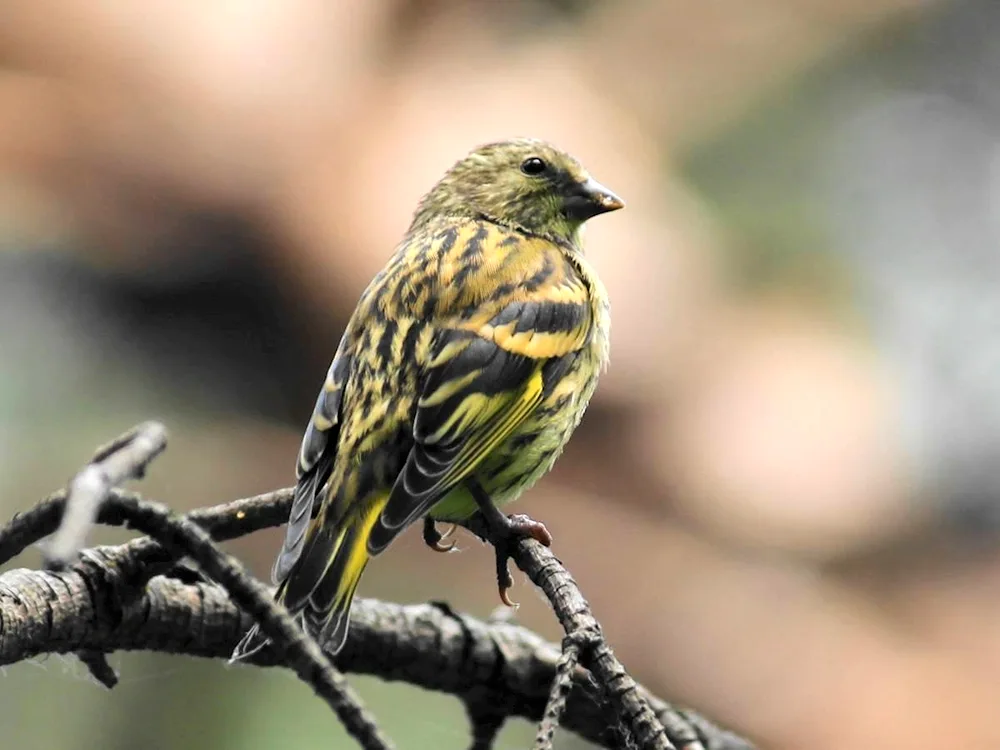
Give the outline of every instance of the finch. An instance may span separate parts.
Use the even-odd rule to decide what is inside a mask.
[[[571,156],[541,140],[517,139],[481,146],[456,163],[422,199],[398,248],[362,295],[344,333],[317,400],[298,455],[296,489],[283,545],[272,571],[277,598],[332,655],[340,651],[346,639],[352,599],[365,566],[411,524],[423,518],[425,541],[437,550],[448,551],[434,522],[462,522],[480,513],[494,540],[501,597],[508,605],[507,543],[523,534],[551,543],[546,527],[524,516],[505,516],[498,508],[516,499],[550,469],[580,421],[608,358],[610,317],[607,293],[582,251],[582,226],[589,218],[624,207],[623,201],[597,181]],[[235,649],[234,660],[254,652],[268,642],[254,626]]]

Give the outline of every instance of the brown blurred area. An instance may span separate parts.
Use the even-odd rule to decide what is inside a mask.
[[[612,364],[579,433],[554,471],[518,505],[546,523],[624,662],[658,693],[702,711],[768,749],[1000,747],[1000,552],[992,533],[970,534],[928,492],[907,443],[900,374],[854,291],[869,269],[808,222],[821,198],[802,208],[799,171],[767,155],[823,151],[828,140],[802,145],[831,121],[802,92],[836,85],[813,71],[849,67],[851,80],[874,81],[866,97],[885,95],[900,37],[930,35],[940,19],[984,4],[904,0],[637,0],[627,3],[575,0],[246,0],[196,4],[146,0],[6,0],[0,34],[0,506],[7,517],[63,483],[94,447],[142,418],[163,418],[173,438],[143,489],[180,509],[289,485],[300,432],[353,302],[400,238],[417,199],[452,162],[477,143],[514,135],[540,136],[564,146],[627,201],[628,209],[588,226],[588,251],[613,297]],[[222,740],[227,727],[276,710],[249,690],[202,720],[215,734],[176,734],[182,696],[207,685],[203,667],[196,678],[127,682],[100,704],[107,720],[87,719],[61,747],[266,747],[264,735]],[[432,555],[412,532],[368,570],[361,594],[405,601],[437,598],[485,616],[496,604],[489,557],[476,541],[464,539],[462,557]],[[62,678],[23,681],[15,670],[0,685],[0,716],[26,747],[47,746],[16,707],[41,698]],[[553,637],[558,635],[543,602],[518,578],[519,619]],[[272,532],[233,545],[263,576],[280,537]],[[453,730],[413,728],[407,747],[463,744],[461,719],[449,715]],[[239,671],[216,690],[238,691],[252,678],[266,696],[292,687],[282,676]],[[816,248],[772,253],[775,237]],[[259,721],[293,724],[286,710]]]

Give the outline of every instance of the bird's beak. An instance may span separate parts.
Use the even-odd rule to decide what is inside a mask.
[[[595,216],[623,208],[626,203],[614,193],[592,178],[588,178],[585,182],[579,184],[573,192],[564,199],[564,211],[567,216],[580,221],[584,221]]]

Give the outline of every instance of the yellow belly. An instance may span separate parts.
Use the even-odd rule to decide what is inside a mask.
[[[574,255],[572,262],[589,289],[593,315],[593,326],[573,365],[531,416],[481,465],[474,475],[496,505],[500,506],[515,500],[550,470],[581,420],[596,387],[599,374],[608,361],[609,349],[610,318],[607,294],[599,279],[583,257]],[[458,521],[467,519],[479,509],[466,487],[459,487],[447,495],[430,510],[430,518],[443,521]]]
[[[596,386],[601,360],[589,352],[584,353],[532,415],[502,444],[484,461],[473,475],[486,491],[495,505],[500,506],[513,501],[549,471],[580,422]],[[433,507],[429,515],[437,521],[458,521],[466,519],[475,513],[478,507],[468,490],[459,486]]]

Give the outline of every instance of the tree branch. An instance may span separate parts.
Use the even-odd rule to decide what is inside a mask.
[[[87,533],[112,489],[123,481],[142,478],[150,462],[166,449],[168,433],[162,424],[151,421],[140,424],[106,445],[98,448],[90,462],[72,479],[58,529],[45,547],[45,564],[49,569],[60,570],[76,558],[85,542]],[[84,650],[76,654],[96,679],[110,690],[117,684],[118,677],[102,652]]]
[[[184,516],[210,533],[215,540],[222,541],[237,538],[257,531],[282,525],[287,521],[295,488],[284,488],[258,495],[192,511]],[[8,524],[0,529],[0,565],[5,564],[29,547],[56,531],[59,526],[66,500],[66,491],[60,490],[47,497],[30,510],[16,514]],[[142,498],[138,493],[112,488],[107,497],[111,501],[101,506],[95,520],[100,525],[125,526],[127,519],[121,510],[122,503],[135,502]],[[175,553],[166,549],[152,538],[144,537],[128,543],[136,547],[137,561],[144,565],[169,565],[176,557]]]
[[[548,701],[536,735],[534,750],[551,750],[555,732],[562,718],[569,692],[572,688],[573,675],[577,667],[583,644],[578,643],[576,639],[570,639],[569,643],[564,643],[562,653],[557,663],[555,676],[552,682]]]
[[[274,601],[271,590],[248,573],[239,561],[219,549],[205,530],[186,518],[173,515],[164,506],[148,501],[119,502],[129,526],[149,534],[173,547],[180,555],[187,554],[214,580],[223,586],[235,604],[252,615],[285,663],[332,708],[347,730],[367,750],[388,750],[392,744],[378,727],[351,686],[325,655],[318,644],[301,629],[288,612]]]
[[[0,575],[0,667],[51,652],[142,650],[226,660],[253,619],[239,609],[221,586],[207,581],[189,583],[157,575],[137,591],[133,587],[136,568],[132,544],[86,549],[74,565],[62,572],[15,570]],[[521,626],[503,622],[486,623],[436,603],[406,606],[359,598],[353,607],[349,640],[335,661],[339,669],[454,695],[469,705],[486,702],[497,714],[537,721],[542,718],[561,649]],[[574,670],[561,725],[585,738],[610,749],[621,747],[619,737],[606,715],[612,708],[606,696],[583,669]],[[699,738],[709,750],[749,750],[751,746],[700,718]],[[282,656],[267,648],[248,662],[260,666],[284,666]],[[666,705],[639,688],[656,712]]]
[[[659,711],[654,710],[619,660],[614,655],[575,580],[549,548],[530,538],[522,537],[510,543],[511,558],[548,599],[567,636],[565,643],[579,649],[579,659],[592,669],[597,680],[605,686],[616,712],[638,746],[655,750],[705,750],[693,726],[682,715],[667,704],[662,704]],[[462,525],[484,540],[490,540],[490,529],[483,519],[477,516]],[[553,692],[553,700],[558,701],[558,694]]]
[[[389,750],[391,745],[342,674],[335,669],[320,647],[273,598],[269,590],[246,571],[239,561],[223,552],[208,532],[186,517],[176,516],[163,505],[136,497],[111,497],[112,489],[118,482],[143,475],[149,462],[166,447],[166,429],[158,423],[147,421],[98,450],[94,457],[72,480],[65,500],[61,522],[47,551],[46,568],[59,571],[79,555],[79,549],[93,521],[105,506],[113,506],[129,526],[148,534],[179,556],[189,556],[209,575],[227,590],[235,603],[251,614],[286,663],[331,707],[347,730],[365,750]],[[97,679],[110,688],[117,682],[117,677],[101,651],[85,647],[79,656]]]
[[[48,548],[54,567],[63,568],[73,560],[91,522],[131,526],[151,535],[120,546],[86,550],[70,569],[48,572],[13,571],[0,577],[0,665],[43,653],[76,650],[95,676],[110,688],[118,680],[103,655],[111,650],[137,648],[205,656],[226,656],[249,623],[229,599],[251,614],[275,645],[255,657],[259,663],[289,666],[324,698],[363,747],[380,750],[389,744],[320,647],[271,598],[269,591],[214,542],[285,523],[294,491],[286,489],[176,516],[165,507],[114,487],[113,483],[138,476],[164,446],[165,430],[147,422],[101,450],[72,483],[69,495],[56,493],[0,530],[0,564],[54,530],[57,538]],[[488,748],[506,716],[542,717],[536,747],[547,748],[559,723],[609,747],[632,746],[670,750],[672,742],[684,750],[751,747],[742,740],[720,730],[696,715],[676,710],[639,687],[614,656],[575,581],[551,552],[531,539],[512,544],[512,558],[548,598],[566,632],[561,659],[556,648],[509,622],[484,623],[455,614],[445,604],[413,609],[372,602],[355,605],[349,642],[337,661],[347,669],[410,682],[457,695],[465,702],[473,725],[473,748]],[[188,555],[220,585],[201,580],[199,573],[176,563]],[[457,682],[442,679],[442,662],[466,676]],[[486,527],[474,518],[468,528],[485,539]],[[398,664],[413,668],[400,676]],[[358,648],[365,658],[351,661]],[[427,641],[428,627],[437,637]]]

